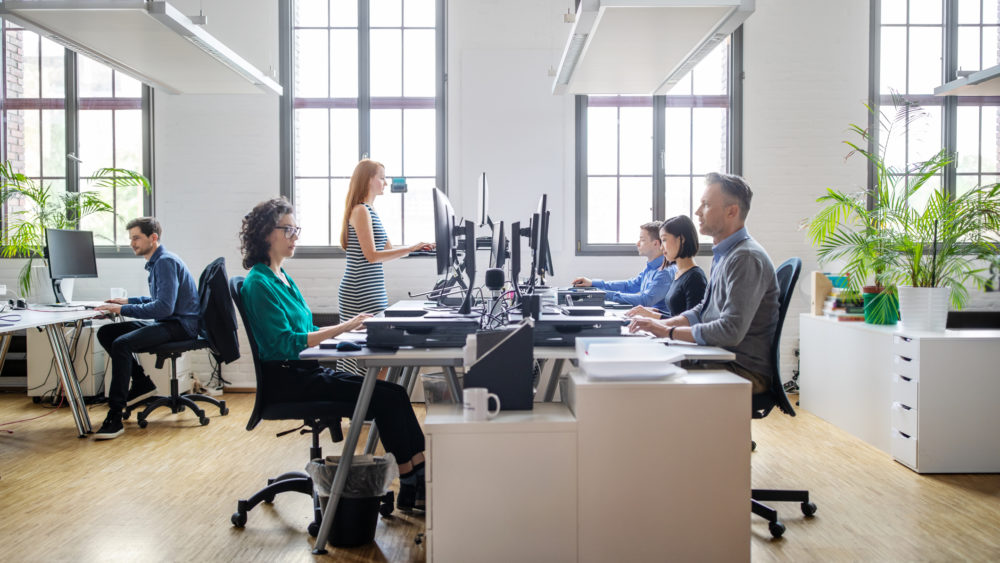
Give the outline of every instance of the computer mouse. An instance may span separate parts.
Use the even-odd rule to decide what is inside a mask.
[[[354,342],[350,341],[340,341],[335,348],[339,351],[358,351],[362,349],[362,346]]]

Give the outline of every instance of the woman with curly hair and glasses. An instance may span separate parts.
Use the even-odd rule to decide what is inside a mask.
[[[258,353],[270,400],[284,402],[303,402],[326,398],[332,401],[356,401],[362,385],[363,377],[322,367],[318,362],[298,360],[300,352],[327,339],[361,326],[370,314],[359,314],[337,325],[319,328],[312,324],[312,314],[296,284],[283,268],[284,261],[294,255],[299,232],[291,204],[282,197],[260,203],[244,218],[240,236],[244,267],[250,270],[242,286],[241,294],[250,326],[258,345]],[[367,415],[376,421],[384,448],[394,456],[399,466],[400,486],[397,504],[402,510],[422,509],[424,501],[424,437],[405,389],[400,385],[377,380]]]

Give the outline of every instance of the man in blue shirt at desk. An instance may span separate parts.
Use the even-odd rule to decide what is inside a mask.
[[[677,268],[672,265],[666,268],[662,268],[665,259],[662,252],[659,234],[661,221],[653,221],[641,225],[637,245],[638,253],[648,259],[645,267],[636,277],[627,280],[609,281],[579,277],[573,280],[573,287],[592,287],[606,291],[605,300],[636,306],[640,305],[665,311],[668,310],[665,298],[673,281]]]
[[[126,224],[133,253],[146,259],[145,269],[148,273],[149,296],[110,299],[95,310],[137,319],[102,326],[98,332],[98,340],[112,358],[112,374],[108,397],[109,410],[105,420],[94,439],[103,440],[116,438],[123,433],[122,412],[126,406],[132,405],[154,394],[156,386],[136,362],[133,353],[172,341],[194,339],[198,333],[199,315],[199,302],[196,284],[186,265],[175,255],[160,245],[161,226],[154,217],[141,217]]]

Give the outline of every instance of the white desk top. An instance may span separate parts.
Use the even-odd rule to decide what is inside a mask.
[[[668,385],[750,385],[750,381],[731,372],[722,370],[687,370],[686,374],[670,376],[658,379],[610,381],[606,379],[596,380],[590,380],[584,371],[578,368],[573,370],[569,374],[575,386],[580,389],[591,388],[601,388],[605,389],[618,388],[627,388],[631,389],[644,388],[657,388]]]
[[[1000,330],[992,329],[948,329],[942,332],[931,332],[907,330],[904,322],[893,325],[875,325],[863,322],[841,322],[825,316],[818,316],[807,313],[801,313],[799,319],[842,326],[847,329],[883,334],[897,334],[924,339],[987,339],[991,338],[1000,339]]]
[[[12,321],[12,326],[0,326],[0,333],[20,330],[68,322],[74,322],[78,320],[97,317],[101,314],[93,310],[73,309],[62,311],[40,311],[28,309],[29,310],[14,310],[2,314],[5,315],[20,315],[20,320]]]
[[[496,418],[486,421],[466,422],[464,418],[462,405],[446,404],[428,404],[425,425],[429,433],[448,433],[452,434],[469,433],[536,432],[576,432],[576,419],[568,406],[562,403],[535,403],[533,410],[501,411]]]

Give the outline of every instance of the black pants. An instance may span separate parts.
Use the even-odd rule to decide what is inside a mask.
[[[110,324],[100,327],[97,336],[100,343],[112,360],[112,373],[108,396],[109,410],[121,412],[125,408],[130,382],[139,372],[139,366],[134,357],[133,353],[172,341],[192,338],[178,321],[141,321],[136,320]]]
[[[335,401],[356,404],[363,382],[362,376],[331,370],[311,361],[290,362],[264,362],[265,389],[257,391],[266,393],[269,402],[292,402]],[[405,388],[396,384],[377,380],[365,419],[374,419],[386,451],[391,452],[399,464],[409,462],[413,456],[425,450],[424,436],[414,412]],[[349,411],[331,414],[350,416],[353,409]]]

